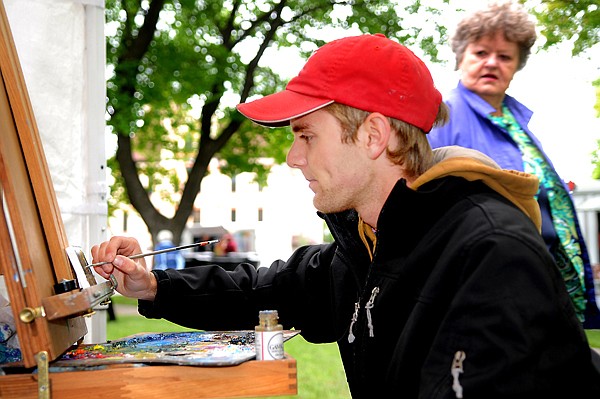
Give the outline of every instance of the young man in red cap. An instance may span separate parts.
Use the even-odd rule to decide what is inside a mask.
[[[257,270],[243,263],[233,272],[210,266],[182,270],[146,271],[143,258],[135,261],[125,257],[142,251],[133,238],[116,237],[92,249],[94,262],[109,261],[113,263],[95,269],[103,276],[116,275],[122,295],[138,298],[140,313],[202,330],[252,329],[260,309],[277,309],[283,327],[300,329],[305,339],[313,343],[337,342],[353,398],[401,397],[406,398],[527,398],[600,394],[600,375],[593,367],[592,354],[560,276],[539,234],[540,214],[533,195],[537,189],[537,179],[526,173],[501,170],[484,155],[459,148],[445,148],[432,152],[425,134],[447,119],[447,110],[425,64],[405,47],[380,35],[364,35],[336,40],[319,49],[283,91],[237,107],[241,113],[257,123],[268,126],[290,125],[295,138],[286,160],[290,166],[301,170],[314,194],[314,203],[336,239],[332,244],[301,247],[288,259]]]

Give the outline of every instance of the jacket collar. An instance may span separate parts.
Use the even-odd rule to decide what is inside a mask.
[[[488,115],[495,112],[495,108],[488,103],[477,94],[465,87],[463,83],[459,81],[457,88],[460,94],[470,107],[479,115],[485,119],[487,119]],[[521,127],[527,126],[533,114],[533,112],[510,95],[506,94],[503,102],[513,113],[517,121]]]

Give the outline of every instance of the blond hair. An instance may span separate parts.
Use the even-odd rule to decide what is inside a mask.
[[[430,168],[433,160],[432,150],[425,132],[419,128],[415,126],[391,117],[387,117],[392,129],[396,134],[398,141],[398,145],[396,149],[387,149],[387,156],[395,164],[402,166],[407,177],[416,178]],[[342,142],[355,142],[357,135],[357,131],[364,121],[371,113],[370,112],[337,103],[333,103],[323,109],[335,117],[340,123],[343,130],[342,137]],[[449,110],[446,104],[442,102],[439,107],[437,115],[433,126],[439,126],[445,124],[449,118]]]

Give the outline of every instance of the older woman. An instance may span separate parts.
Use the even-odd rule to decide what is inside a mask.
[[[477,149],[491,157],[503,168],[524,171],[534,174],[539,178],[540,184],[538,199],[543,216],[542,235],[560,270],[578,315],[585,327],[600,328],[600,315],[595,299],[592,271],[572,200],[566,186],[557,173],[538,140],[527,127],[533,112],[505,93],[516,72],[524,67],[536,38],[535,25],[523,8],[509,2],[491,4],[488,8],[469,14],[459,23],[452,39],[452,48],[456,58],[456,68],[461,72],[459,84],[445,101],[451,109],[450,123],[431,132],[429,137],[432,147],[456,145]]]

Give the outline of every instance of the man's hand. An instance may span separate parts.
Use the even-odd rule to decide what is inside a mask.
[[[96,272],[104,278],[109,279],[111,274],[117,279],[118,284],[117,291],[123,295],[129,297],[146,300],[154,300],[156,295],[157,285],[155,276],[147,268],[144,258],[139,258],[135,260],[129,259],[128,256],[142,253],[139,243],[135,238],[116,236],[109,240],[98,245],[93,246],[91,250],[92,256],[92,263],[105,262],[112,262],[107,264],[95,267]]]

